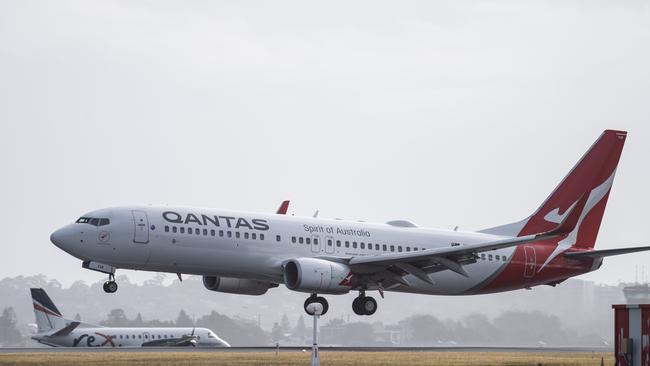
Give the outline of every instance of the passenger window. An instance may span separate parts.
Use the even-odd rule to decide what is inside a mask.
[[[223,230],[219,230],[219,236],[222,237],[224,236],[224,231]]]
[[[355,248],[356,250],[357,246],[357,242],[353,242],[352,244],[354,249]]]
[[[492,254],[489,254],[488,256],[488,260],[491,261],[493,260],[493,258]]]
[[[318,238],[314,238],[314,244],[318,244]]]
[[[360,243],[360,248],[363,249],[365,249],[365,243],[363,242]]]
[[[237,237],[239,240],[240,236],[240,232],[235,232],[236,239]]]
[[[259,239],[263,241],[264,239],[264,234],[260,234],[259,238],[261,238]]]
[[[350,247],[350,245],[349,241],[345,241],[345,247],[348,248]]]
[[[169,226],[165,226],[165,230],[164,228],[165,232],[169,232]]]
[[[481,259],[484,260],[486,259],[486,254],[484,253],[481,254]]]
[[[506,256],[502,256],[503,261],[506,262],[507,262],[507,260]]]
[[[390,251],[393,252],[395,251],[395,249],[394,245],[390,245]]]
[[[292,243],[294,243],[295,245],[296,241],[296,237],[292,237]]]
[[[339,247],[341,247],[341,241],[339,240],[336,241],[336,246]]]
[[[310,238],[306,238],[305,240],[307,245],[311,244],[311,239]]]
[[[142,338],[141,335],[138,335],[138,339],[141,339]]]
[[[193,234],[193,230],[191,227],[187,229],[187,233],[189,234]]]
[[[413,248],[414,251],[418,251],[418,248],[416,247]]]
[[[251,236],[252,239],[255,240],[257,239],[257,235],[256,233],[252,233]]]
[[[213,229],[211,229],[210,233],[212,237],[214,237],[216,233],[217,232]]]
[[[329,238],[327,242],[328,246],[330,246],[331,248],[332,244],[332,240],[330,239]]]
[[[249,239],[249,233],[247,232],[245,233],[244,234],[244,239]]]
[[[125,335],[125,338],[128,339],[129,339],[129,335]]]
[[[299,237],[298,241],[299,241],[300,244],[303,244],[304,240],[303,241],[303,237]]]
[[[177,233],[177,227],[173,226],[175,227],[172,227],[172,231],[173,233]]]
[[[206,236],[208,235],[208,233],[207,229],[203,229],[203,235]]]
[[[387,251],[387,245],[385,244],[383,245],[382,246],[383,251]]]
[[[119,339],[123,339],[123,335],[119,335]]]
[[[196,235],[200,235],[201,230],[198,228],[196,230],[195,228],[195,233]]]
[[[231,231],[227,231],[227,237],[230,238],[232,237],[232,232]]]
[[[375,250],[378,251],[380,250],[380,245],[379,244],[375,244]]]
[[[495,255],[495,260],[499,261],[500,259],[500,255]]]
[[[398,252],[402,252],[402,246],[398,246]]]
[[[109,219],[105,218],[101,218],[99,224],[99,226],[103,226],[111,224],[110,223]]]
[[[411,250],[411,248],[410,247],[406,247],[406,252],[410,252]]]
[[[185,228],[184,227],[180,227],[180,233],[184,234],[185,232]]]
[[[279,242],[281,241],[281,236],[280,235],[276,235],[276,241]]]

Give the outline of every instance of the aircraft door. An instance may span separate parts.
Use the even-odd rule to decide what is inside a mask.
[[[145,211],[137,210],[133,210],[132,213],[134,221],[134,243],[140,243],[145,244],[149,242],[149,226],[148,219],[147,215]]]
[[[531,278],[534,276],[536,268],[536,254],[534,246],[524,246],[525,257],[524,278]]]
[[[312,236],[312,247],[311,245],[312,252],[316,253],[320,252],[321,248],[320,237],[316,235]]]
[[[325,249],[326,253],[331,254],[333,254],[335,249],[333,237],[329,236],[328,235],[325,239]]]

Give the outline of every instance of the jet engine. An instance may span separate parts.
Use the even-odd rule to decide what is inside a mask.
[[[315,293],[343,294],[349,292],[351,288],[353,278],[351,274],[350,267],[344,264],[316,258],[298,258],[289,260],[284,266],[284,280],[285,284],[289,289],[302,292]]]
[[[203,276],[203,283],[206,289],[213,291],[228,293],[250,295],[262,295],[266,293],[269,288],[276,287],[279,285],[272,283],[246,279],[233,278],[216,276]]]

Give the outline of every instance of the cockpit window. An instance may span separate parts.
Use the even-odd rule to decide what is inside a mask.
[[[95,226],[102,226],[109,225],[111,221],[107,218],[95,218],[85,217],[81,217],[75,222],[78,223],[86,223]]]

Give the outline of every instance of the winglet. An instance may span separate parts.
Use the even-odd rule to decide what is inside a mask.
[[[290,201],[288,200],[286,200],[282,202],[280,206],[276,212],[276,214],[285,215],[287,214],[288,209]]]

